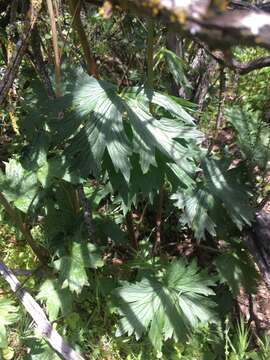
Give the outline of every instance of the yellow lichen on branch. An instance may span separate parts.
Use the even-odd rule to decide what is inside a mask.
[[[19,127],[18,126],[17,122],[17,118],[13,111],[11,111],[7,114],[9,114],[9,117],[11,122],[12,128],[16,135],[20,135]]]
[[[222,12],[226,10],[228,6],[228,0],[212,0],[213,6],[218,9],[218,10]]]
[[[185,11],[180,9],[181,10],[177,10],[176,13],[176,19],[180,24],[184,24],[186,20],[187,14]]]
[[[111,1],[106,0],[103,4],[101,8],[99,10],[99,15],[106,19],[110,18],[112,14],[112,9],[113,7]]]

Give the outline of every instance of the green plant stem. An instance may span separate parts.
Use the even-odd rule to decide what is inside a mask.
[[[146,53],[147,59],[147,86],[151,89],[153,89],[154,85],[154,30],[155,23],[153,18],[149,18],[147,22],[147,55]],[[156,256],[160,249],[161,239],[161,233],[162,213],[164,193],[164,189],[162,184],[159,191],[157,202],[156,226],[156,236],[155,243],[153,249],[153,255]],[[149,106],[149,110],[152,115],[154,110],[153,105],[150,101]]]
[[[96,243],[97,241],[96,231],[95,226],[93,219],[93,215],[92,210],[88,201],[85,195],[83,185],[79,185],[77,192],[79,199],[79,206],[82,208],[84,220],[87,230],[89,238],[89,239],[92,243]]]
[[[157,205],[156,224],[156,237],[154,246],[153,251],[153,256],[155,256],[159,253],[161,244],[161,232],[162,218],[162,214],[164,195],[164,190],[163,183],[160,188],[157,200]]]
[[[0,203],[8,214],[13,222],[17,227],[20,231],[30,247],[39,260],[42,264],[47,265],[50,257],[48,252],[47,249],[42,246],[35,241],[32,236],[30,231],[24,223],[20,215],[17,211],[17,210],[13,208],[3,194],[0,191]]]
[[[33,297],[26,290],[22,288],[22,284],[18,280],[9,268],[0,260],[0,274],[3,278],[9,285],[13,293],[23,306],[27,313],[31,316],[40,335],[50,344],[54,351],[60,354],[64,360],[85,360],[82,356],[68,345],[59,333],[55,330],[53,326],[49,321],[46,315],[43,310]]]

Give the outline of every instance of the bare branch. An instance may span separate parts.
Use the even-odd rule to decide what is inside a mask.
[[[239,73],[243,75],[255,70],[262,69],[262,68],[270,66],[270,56],[267,57],[259,58],[251,61],[247,63],[243,64],[240,63],[235,61],[233,63],[234,67],[239,71]]]
[[[220,1],[220,8],[216,8],[214,1],[208,0],[156,0],[158,1],[147,0],[143,1],[139,0],[111,0],[112,4],[126,10],[130,10],[140,15],[157,16],[164,21],[172,24],[186,36],[193,38],[195,37],[206,42],[212,48],[227,48],[231,46],[242,44],[242,45],[270,47],[270,14],[261,10],[253,9],[236,9],[226,8],[227,1]],[[89,2],[100,4],[103,2],[87,0]]]
[[[259,70],[270,66],[270,56],[263,56],[245,63],[242,63],[232,58],[232,55],[230,51],[211,51],[208,45],[197,39],[194,40],[218,63],[222,66],[230,69],[236,72],[240,75],[245,75],[255,70]]]
[[[213,57],[213,59],[217,61],[221,66],[229,68],[232,70],[236,71],[239,75],[244,75],[249,73],[255,70],[258,70],[270,66],[270,56],[260,57],[256,59],[250,61],[246,63],[242,63],[232,58],[230,53],[226,53],[221,51],[211,51],[208,46],[201,42],[198,43]]]
[[[233,59],[232,59],[230,63],[227,63],[224,58],[222,60],[224,64],[224,66],[228,67],[233,70],[236,70],[241,75],[247,74],[255,70],[258,70],[270,66],[270,56],[266,56],[268,57],[261,57],[246,63],[241,63]]]
[[[55,351],[59,353],[66,360],[84,360],[83,357],[73,350],[64,340],[60,334],[56,331],[48,320],[43,310],[30,294],[22,288],[20,283],[13,273],[5,264],[0,261],[0,273],[6,281],[10,286],[15,295],[35,322],[37,330],[41,333],[41,335],[45,338]]]

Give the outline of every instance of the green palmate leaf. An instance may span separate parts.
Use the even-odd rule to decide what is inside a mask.
[[[236,175],[233,170],[227,170],[226,164],[220,161],[206,159],[203,164],[203,168],[209,191],[212,194],[222,202],[230,217],[240,230],[245,224],[250,225],[253,217],[253,213],[249,204],[249,195],[245,185],[239,182]]]
[[[62,288],[69,287],[70,290],[75,292],[80,293],[84,285],[88,285],[88,279],[86,271],[86,268],[92,268],[94,269],[103,266],[103,262],[96,248],[93,244],[87,243],[78,243],[74,242],[69,255],[61,257],[59,260],[54,261],[53,265],[55,269],[59,271],[60,274],[59,279],[62,284]]]
[[[164,178],[167,177],[169,181],[177,191],[180,183],[184,187],[192,187],[195,183],[190,174],[188,174],[176,164],[172,163],[166,163],[159,157],[157,160],[158,167],[150,165],[149,169],[147,173],[143,173],[139,161],[139,156],[136,155],[131,158],[132,169],[131,173],[130,182],[126,183],[122,175],[115,172],[113,166],[110,165],[110,162],[105,165],[108,172],[109,183],[112,188],[111,191],[118,194],[119,202],[121,202],[125,212],[130,208],[133,203],[135,207],[139,198],[137,194],[141,194],[152,203],[160,187],[164,182]]]
[[[220,275],[221,279],[227,283],[231,289],[234,296],[239,295],[240,288],[243,287],[247,293],[255,293],[258,280],[258,274],[250,257],[244,250],[240,248],[234,251],[223,254],[217,257],[216,262],[217,269]]]
[[[100,217],[96,216],[95,218],[95,222],[97,234],[98,238],[103,239],[104,239],[105,242],[109,237],[114,243],[119,244],[126,244],[126,241],[125,232],[121,230],[120,226],[116,224],[113,220],[108,217],[104,217],[100,216]]]
[[[43,340],[36,337],[25,337],[23,341],[25,346],[27,347],[27,355],[25,355],[24,359],[27,360],[61,360],[61,359],[51,347]]]
[[[63,183],[61,181],[60,185],[49,191],[46,200],[45,198],[46,216],[44,226],[45,235],[50,246],[52,246],[54,250],[59,250],[59,248],[64,247],[63,238],[66,234],[72,233],[75,231],[77,224],[77,220],[75,211],[73,206],[72,197],[69,184]],[[57,242],[57,238],[62,240],[59,242]]]
[[[4,298],[1,298],[0,301],[0,348],[5,348],[7,345],[7,339],[6,326],[10,325],[18,321],[19,320],[18,309],[16,306],[14,306],[13,302],[8,299]]]
[[[141,193],[144,197],[149,199],[152,204],[154,197],[159,189],[161,185],[164,181],[164,174],[165,168],[163,163],[159,163],[159,167],[150,166],[149,171],[145,174],[143,173],[137,156],[133,156],[131,159],[132,167],[131,175],[129,183],[127,183],[121,173],[116,173],[110,161],[106,162],[106,169],[108,173],[108,184],[111,189],[111,191],[117,194],[116,199],[115,197],[116,202],[121,203],[122,209],[125,213],[131,208],[132,204],[136,206],[138,198],[139,200],[138,194]],[[179,180],[178,185],[179,187]]]
[[[196,134],[199,139],[201,134],[193,128],[185,125],[172,119],[167,119],[163,118],[159,120],[155,119],[147,110],[145,106],[141,104],[136,100],[131,99],[127,102],[126,107],[133,132],[134,151],[140,154],[140,161],[142,169],[144,173],[148,171],[150,165],[156,166],[156,162],[155,153],[157,149],[170,160],[175,162],[179,166],[187,173],[192,173],[196,170],[194,164],[191,160],[193,155],[188,146],[182,145],[174,139],[186,139],[184,140],[196,139]]]
[[[78,167],[84,169],[83,173],[96,172],[99,168],[106,148],[116,169],[121,171],[126,179],[129,180],[130,169],[129,156],[131,153],[129,146],[127,137],[124,130],[122,119],[122,114],[124,110],[121,98],[117,95],[115,87],[108,83],[102,81],[98,81],[93,78],[88,78],[88,80],[81,84],[79,89],[75,94],[74,106],[77,110],[79,115],[87,118],[87,122],[85,126],[74,139],[67,153],[75,155],[79,152],[80,156],[75,158]]]
[[[270,156],[270,130],[269,126],[264,122],[260,112],[253,112],[247,105],[243,108],[235,106],[229,109],[226,109],[226,114],[229,120],[237,132],[237,136],[236,140],[239,147],[244,158],[258,165],[262,168],[265,168],[268,160]]]
[[[132,161],[132,170],[131,179],[128,191],[130,195],[136,197],[137,194],[141,192],[145,197],[149,197],[150,201],[152,202],[156,193],[162,184],[164,180],[164,174],[166,170],[162,162],[158,163],[158,167],[150,166],[149,171],[144,174],[140,166],[139,161]]]
[[[20,211],[26,212],[33,201],[39,189],[36,175],[32,171],[28,171],[24,169],[20,163],[16,159],[12,159],[6,164],[5,175],[0,171],[0,191],[5,195],[7,199],[15,205]]]
[[[161,283],[154,279],[144,279],[140,282],[135,284],[130,284],[118,289],[117,294],[121,300],[119,303],[119,312],[123,317],[120,321],[116,335],[120,336],[125,334],[132,335],[134,332],[138,340],[148,329],[151,323],[150,336],[154,330],[151,327],[157,328],[157,324],[154,322],[163,323],[163,327],[159,329],[159,337],[164,338],[162,336],[171,337],[174,332],[176,337],[182,338],[187,330],[179,309],[176,305],[176,300],[173,295],[169,293],[167,289],[163,287]],[[155,347],[158,344],[152,343]],[[166,319],[166,329],[165,326],[165,317]]]
[[[250,225],[253,215],[249,202],[250,196],[244,182],[240,181],[239,174],[233,169],[228,171],[228,163],[226,161],[218,161],[211,159],[205,159],[202,163],[205,178],[204,182],[196,183],[194,181],[190,188],[186,190],[182,189],[171,196],[171,200],[175,200],[175,206],[184,211],[180,221],[189,225],[195,233],[195,237],[199,240],[205,237],[205,232],[208,231],[211,235],[215,236],[217,230],[220,230],[221,226],[225,219],[217,216],[216,211],[225,215],[230,222],[232,221],[241,230],[245,224]]]
[[[184,192],[178,192],[172,195],[170,199],[175,200],[175,206],[185,211],[181,219],[183,223],[187,223],[191,227],[195,234],[196,239],[200,240],[205,238],[205,231],[208,231],[211,235],[215,236],[216,234],[215,229],[216,225],[209,215],[209,212],[212,208],[215,200],[213,196],[208,192],[204,190],[200,189],[195,190],[191,189]]]
[[[67,165],[65,157],[54,157],[44,161],[39,168],[37,172],[37,176],[39,181],[44,188],[50,186],[54,183],[56,179],[61,179],[73,184],[79,184],[82,180],[75,172],[71,172]]]
[[[197,265],[195,261],[187,265],[184,261],[178,261],[172,263],[169,267],[165,277],[165,280],[169,287],[175,289],[192,296],[194,293],[207,296],[215,294],[209,287],[215,285],[214,279],[204,272],[200,272]]]
[[[168,96],[153,92],[130,89],[118,96],[115,86],[106,82],[97,80],[86,76],[74,96],[74,106],[77,110],[77,114],[86,119],[86,123],[72,140],[70,146],[66,149],[66,153],[72,160],[73,165],[80,169],[83,174],[96,173],[101,167],[107,152],[116,171],[120,171],[128,183],[132,166],[130,158],[133,152],[138,153],[140,157],[140,163],[143,173],[148,172],[150,165],[157,166],[156,160],[157,150],[167,157],[167,161],[176,163],[186,173],[193,173],[195,169],[192,159],[194,152],[188,145],[189,142],[201,142],[202,134],[194,128],[193,118],[187,113],[181,105]],[[164,116],[160,119],[155,118],[149,111],[149,102],[156,104],[163,109],[164,115],[174,117],[170,119]],[[123,125],[123,119],[126,125]]]
[[[38,180],[44,188],[51,186],[56,179],[62,179],[75,184],[79,183],[80,179],[75,172],[71,172],[68,166],[68,163],[65,157],[57,155],[52,157],[47,155],[49,155],[50,140],[52,137],[50,133],[42,130],[40,132],[34,135],[32,142],[27,146],[25,148],[23,152],[22,161],[23,166],[31,171],[36,173]]]
[[[187,334],[189,328],[196,326],[201,322],[205,322],[214,321],[214,303],[207,297],[215,293],[208,287],[214,285],[213,281],[205,273],[200,273],[195,262],[188,265],[183,261],[171,263],[161,280],[151,276],[144,278],[139,282],[134,284],[126,284],[116,290],[119,312],[122,316],[117,331],[118,336],[128,333],[128,335],[135,334],[138,340],[145,332],[149,331],[149,337],[153,345],[157,350],[161,349],[163,340],[173,337],[177,340],[183,339]]]
[[[72,295],[68,289],[62,289],[58,282],[48,279],[41,285],[40,290],[37,296],[37,300],[42,300],[46,303],[46,307],[50,321],[56,320],[59,314],[60,308],[64,315],[68,314],[71,310],[72,304]]]
[[[42,130],[40,130],[34,134],[31,139],[31,143],[27,146],[24,148],[23,152],[22,161],[25,166],[33,171],[39,166],[43,164],[46,160],[50,142],[50,133],[46,131]]]
[[[190,109],[193,104],[184,99],[178,98],[160,93],[148,88],[141,88],[135,87],[133,88],[128,88],[122,93],[122,97],[127,100],[131,99],[136,100],[142,105],[147,106],[151,103],[156,105],[160,107],[173,117],[178,119],[187,124],[191,125],[195,125],[194,118],[184,109]],[[200,133],[201,137],[203,135]]]
[[[191,91],[192,87],[185,74],[185,64],[183,60],[173,52],[167,49],[163,49],[164,54],[169,68],[170,73],[171,73],[176,84],[185,88],[186,91]]]
[[[186,188],[191,188],[195,186],[195,182],[191,175],[186,173],[185,171],[175,164],[174,163],[171,163],[167,164],[167,176],[169,180],[173,186],[174,191],[176,191],[179,186],[179,181]]]

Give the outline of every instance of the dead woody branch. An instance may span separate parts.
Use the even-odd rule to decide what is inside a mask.
[[[185,36],[192,38],[198,38],[208,44],[211,48],[224,49],[235,45],[262,46],[270,49],[270,14],[257,7],[245,7],[243,2],[236,4],[238,2],[229,2],[226,0],[215,1],[207,0],[156,0],[158,1],[147,0],[143,1],[139,0],[111,0],[110,2],[113,6],[130,11],[139,15],[155,16],[162,19],[163,21],[174,25],[176,30],[181,32]],[[85,0],[89,3],[102,5],[103,1],[99,1]]]
[[[57,331],[56,331],[48,320],[45,313],[39,305],[29,293],[22,288],[20,283],[16,277],[8,267],[4,263],[0,261],[0,274],[5,280],[9,285],[11,289],[15,295],[24,307],[27,312],[32,318],[36,324],[36,328],[52,347],[56,351],[66,360],[83,360],[83,357],[76,352],[68,345]]]

